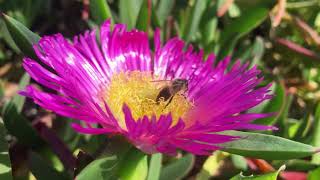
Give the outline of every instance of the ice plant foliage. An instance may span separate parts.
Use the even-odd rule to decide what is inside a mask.
[[[127,31],[125,25],[117,24],[112,28],[109,20],[101,26],[98,39],[95,30],[86,32],[84,35],[76,36],[73,41],[69,41],[59,34],[51,36],[45,36],[33,47],[42,64],[25,57],[22,65],[35,81],[48,88],[55,91],[45,92],[33,86],[29,86],[19,94],[30,97],[39,105],[60,115],[80,120],[71,126],[80,133],[93,134],[119,134],[124,136],[138,148],[147,153],[153,153],[160,152],[173,155],[180,149],[196,154],[209,154],[215,150],[220,149],[219,144],[237,139],[238,137],[217,134],[222,131],[243,129],[264,130],[270,130],[274,127],[251,124],[254,119],[270,116],[270,114],[262,114],[244,113],[249,109],[270,98],[268,86],[256,88],[263,79],[258,77],[260,71],[255,67],[248,69],[248,64],[235,63],[230,67],[230,57],[215,64],[215,57],[212,53],[205,61],[202,51],[196,52],[190,47],[184,50],[185,45],[183,41],[177,38],[172,39],[162,46],[160,40],[159,30],[155,32],[153,52],[150,47],[147,34],[136,30]],[[176,79],[187,80],[187,88],[174,93],[172,83]],[[172,99],[157,98],[161,90],[166,87],[170,89]]]

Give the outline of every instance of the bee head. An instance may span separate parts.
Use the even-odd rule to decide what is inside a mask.
[[[178,91],[182,90],[183,89],[188,89],[188,80],[186,79],[175,79],[172,83],[173,88]]]

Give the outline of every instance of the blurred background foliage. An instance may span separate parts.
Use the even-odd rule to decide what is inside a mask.
[[[85,179],[113,179],[118,176],[124,179],[200,179],[246,179],[240,174],[241,170],[244,175],[257,174],[265,174],[254,178],[261,179],[268,178],[275,179],[279,176],[283,179],[318,179],[320,175],[320,155],[315,154],[311,157],[287,160],[266,160],[250,158],[218,151],[209,157],[180,153],[178,157],[169,157],[158,154],[148,157],[134,150],[127,152],[130,147],[120,138],[106,138],[106,136],[90,136],[77,134],[69,126],[71,120],[40,108],[27,99],[17,95],[17,91],[33,81],[25,74],[21,64],[23,55],[34,57],[30,44],[37,42],[40,36],[60,33],[69,38],[91,28],[96,28],[106,19],[111,18],[113,23],[125,23],[129,29],[137,28],[148,32],[151,45],[155,29],[160,28],[163,43],[174,36],[182,38],[197,50],[202,49],[205,55],[213,52],[220,59],[230,55],[234,61],[239,59],[250,66],[257,65],[264,75],[264,84],[273,83],[271,89],[275,95],[273,99],[249,111],[256,112],[279,112],[274,117],[256,120],[256,123],[276,126],[280,129],[273,133],[278,136],[319,147],[320,143],[320,69],[320,0],[107,0],[0,0],[0,11],[6,14],[0,20],[0,107],[2,113],[0,127],[0,179],[71,179],[76,176],[78,180]],[[99,156],[104,158],[90,163]],[[131,165],[128,160],[138,163]],[[286,163],[286,170],[282,167]]]

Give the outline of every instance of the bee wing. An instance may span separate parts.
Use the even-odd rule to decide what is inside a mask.
[[[150,82],[169,82],[173,80],[171,80],[153,80]]]
[[[158,90],[159,89],[160,89],[170,85],[171,84],[171,80],[154,80],[150,82],[156,83],[155,84]]]

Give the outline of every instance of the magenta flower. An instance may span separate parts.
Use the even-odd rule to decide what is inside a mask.
[[[71,126],[80,133],[93,134],[120,134],[124,136],[138,148],[147,153],[153,153],[160,152],[168,154],[175,154],[178,148],[196,154],[209,154],[213,151],[221,148],[219,144],[239,139],[238,137],[223,135],[217,132],[242,129],[265,130],[275,129],[274,127],[251,124],[254,119],[270,116],[270,114],[264,114],[242,113],[269,98],[269,86],[257,88],[262,79],[257,77],[261,72],[255,67],[248,70],[248,64],[242,65],[237,61],[227,73],[227,67],[230,63],[230,58],[225,59],[213,66],[215,57],[212,53],[204,62],[203,52],[194,52],[191,46],[184,52],[184,42],[176,38],[170,40],[162,47],[158,31],[155,32],[154,44],[154,51],[150,50],[147,33],[134,30],[127,32],[125,25],[117,24],[110,31],[110,21],[105,21],[100,30],[100,36],[97,41],[95,31],[88,32],[74,38],[73,42],[68,41],[59,34],[41,38],[38,45],[34,45],[34,49],[38,57],[47,66],[44,67],[34,60],[24,57],[23,66],[32,78],[42,85],[57,92],[44,92],[32,86],[28,86],[21,94],[30,97],[39,105],[60,115],[80,120],[81,123],[75,123]]]

